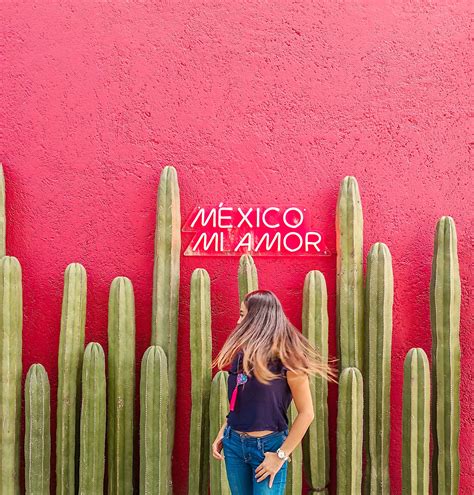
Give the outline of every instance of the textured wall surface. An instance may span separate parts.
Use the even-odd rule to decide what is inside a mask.
[[[462,284],[462,361],[461,494],[468,494],[474,483],[470,454],[473,449],[472,417],[473,345],[468,305],[473,285],[472,247],[473,175],[468,163],[468,1],[312,2],[207,2],[164,2],[1,2],[3,32],[2,154],[7,186],[7,253],[19,257],[24,273],[24,374],[34,361],[46,365],[55,398],[63,272],[70,261],[82,262],[88,271],[88,292],[86,341],[99,341],[106,349],[107,303],[110,283],[117,274],[130,277],[135,287],[137,322],[137,368],[150,338],[155,199],[160,171],[168,163],[179,170],[183,221],[197,204],[302,203],[310,209],[314,226],[324,231],[330,248],[335,249],[335,207],[339,183],[346,174],[358,177],[365,215],[364,252],[376,241],[384,241],[392,251],[395,283],[392,379],[391,469],[393,494],[400,493],[402,362],[410,346],[422,346],[430,355],[429,284],[435,225],[440,215],[452,215],[457,223]],[[177,494],[186,494],[190,411],[189,282],[193,268],[206,267],[212,282],[214,356],[238,319],[237,258],[183,258],[180,315],[178,395],[174,477]],[[303,280],[309,269],[322,269],[328,282],[330,311],[330,351],[335,354],[335,255],[328,258],[256,258],[262,288],[275,290],[292,322],[300,327]],[[332,467],[334,477],[336,386],[330,387]]]

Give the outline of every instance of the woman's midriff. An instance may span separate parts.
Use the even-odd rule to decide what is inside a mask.
[[[248,432],[249,431],[243,432],[238,430],[234,430],[237,431],[239,433],[245,433],[251,436],[261,436],[272,433],[274,432],[271,430],[254,431]]]

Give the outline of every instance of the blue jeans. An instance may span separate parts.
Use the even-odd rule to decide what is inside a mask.
[[[259,437],[237,432],[227,424],[223,433],[222,444],[227,476],[232,495],[283,495],[285,491],[287,475],[288,459],[275,475],[271,489],[269,485],[270,476],[257,482],[255,470],[265,459],[264,452],[275,452],[283,443],[288,435],[288,429],[277,431]]]

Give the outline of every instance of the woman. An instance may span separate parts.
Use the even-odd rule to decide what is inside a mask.
[[[322,360],[318,352],[300,332],[289,322],[278,299],[272,291],[258,290],[247,294],[242,303],[238,323],[211,366],[221,369],[231,363],[228,381],[228,391],[230,410],[212,446],[213,457],[219,460],[225,459],[226,471],[232,495],[270,494],[281,495],[285,491],[288,461],[292,452],[299,444],[314,418],[313,406],[309,384],[309,374],[319,375],[334,382],[336,374],[330,366]],[[287,410],[293,398],[298,413],[289,432]]]

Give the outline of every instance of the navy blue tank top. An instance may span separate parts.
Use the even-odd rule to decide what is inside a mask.
[[[292,399],[291,391],[286,378],[286,369],[279,358],[268,363],[268,368],[281,376],[265,384],[260,382],[251,373],[247,381],[238,387],[237,397],[234,409],[227,414],[227,424],[234,429],[241,431],[268,430],[282,431],[288,428],[288,422],[287,411]],[[230,402],[237,380],[237,374],[243,371],[242,361],[243,357],[243,351],[239,351],[235,356],[230,367],[228,379],[228,398]]]

